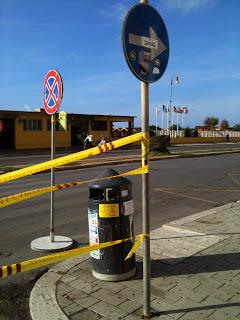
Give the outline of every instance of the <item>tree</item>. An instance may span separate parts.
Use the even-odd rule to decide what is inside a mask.
[[[219,123],[219,119],[217,117],[213,117],[214,116],[210,117],[207,117],[204,121],[204,125],[208,126],[209,127],[211,128],[209,129],[214,129],[215,126]]]
[[[225,119],[223,119],[220,125],[220,129],[223,130],[225,130],[229,128],[229,122]]]

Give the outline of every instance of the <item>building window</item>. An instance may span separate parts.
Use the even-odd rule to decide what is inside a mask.
[[[60,126],[61,128],[61,126],[58,120],[56,120],[55,125],[55,131],[64,131],[62,130],[61,130]],[[51,131],[51,121],[49,118],[47,121],[47,130],[50,131]]]
[[[23,127],[24,131],[41,131],[42,129],[42,120],[23,120]]]
[[[107,121],[91,121],[91,130],[94,131],[107,131]]]

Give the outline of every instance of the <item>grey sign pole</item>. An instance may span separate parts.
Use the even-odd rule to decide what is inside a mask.
[[[150,235],[150,226],[149,203],[149,173],[145,173],[147,174],[142,174],[142,204],[143,226],[143,233],[147,235],[144,240],[143,247],[143,313],[144,317],[150,317],[151,313],[150,308]],[[141,110],[142,120],[141,118],[142,132],[147,134],[149,134],[149,84],[141,81]],[[142,145],[142,153],[144,153],[144,157],[143,160],[145,165],[148,164],[149,158],[149,141],[145,152]],[[140,3],[148,4],[148,0],[140,0]]]
[[[55,193],[53,192],[51,192],[51,198],[50,217],[50,241],[53,242],[54,242],[54,201]],[[52,114],[51,117],[51,159],[52,161],[55,157],[55,114]],[[51,186],[52,188],[55,184],[55,168],[51,168]]]
[[[140,2],[132,7],[127,14],[123,23],[122,34],[122,41],[125,58],[130,69],[133,73],[141,82],[141,121],[142,131],[147,138],[147,141],[142,142],[142,164],[145,166],[149,164],[149,140],[148,142],[149,132],[149,83],[155,82],[161,78],[167,66],[169,55],[169,41],[166,27],[160,15],[152,6],[148,5],[148,0],[140,0]],[[143,317],[151,317],[150,302],[150,224],[149,201],[149,173],[142,175],[142,201],[143,231],[145,238],[143,244]]]

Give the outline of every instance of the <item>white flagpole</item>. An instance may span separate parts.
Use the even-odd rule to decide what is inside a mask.
[[[169,112],[167,108],[167,126],[166,126],[169,131]]]
[[[178,135],[179,122],[179,113],[177,113],[177,133]]]
[[[161,128],[163,131],[164,121],[163,123],[164,119],[164,112],[162,108],[162,115],[161,113],[162,119],[162,123]]]
[[[157,135],[157,119],[158,113],[158,109],[157,105],[155,110],[156,114],[156,137]]]

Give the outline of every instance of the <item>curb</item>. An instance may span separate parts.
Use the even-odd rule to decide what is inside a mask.
[[[140,161],[140,157],[139,159],[118,159],[109,161],[101,162],[97,162],[86,164],[86,163],[78,165],[57,167],[56,166],[55,171],[59,171],[78,170],[88,168],[98,167],[102,166],[113,165],[131,163],[136,163]],[[206,152],[187,154],[175,154],[163,156],[154,156],[150,157],[150,161],[157,161],[173,159],[188,158],[194,158],[201,157],[214,156],[227,154],[231,154],[240,153],[240,150],[232,150],[230,151],[226,151],[222,152],[220,151]],[[43,171],[33,174],[34,175],[51,172],[49,171],[51,170],[45,170],[47,171]],[[29,166],[22,166],[17,168],[17,170],[21,168],[27,167]],[[4,171],[0,171],[0,174],[5,173]]]
[[[30,313],[32,320],[69,320],[69,317],[67,317],[60,307],[57,300],[56,291],[57,284],[64,275],[71,269],[84,260],[88,259],[88,254],[85,254],[78,257],[75,257],[55,265],[37,281],[31,292],[30,297],[29,305]]]
[[[67,320],[69,319],[62,310],[59,305],[57,300],[56,291],[57,284],[64,275],[71,269],[89,258],[88,253],[83,255],[66,260],[55,265],[37,281],[31,293],[29,307],[32,320]],[[184,224],[194,221],[199,219],[233,207],[240,206],[240,202],[233,202],[195,214],[170,222],[161,226],[165,229],[170,229],[177,230],[182,229]]]

